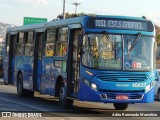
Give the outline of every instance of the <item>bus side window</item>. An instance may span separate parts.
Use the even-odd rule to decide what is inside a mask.
[[[18,35],[17,41],[16,44],[16,55],[23,55],[24,53],[24,40],[25,36],[24,32],[20,32]]]
[[[54,56],[54,49],[55,43],[56,33],[56,29],[48,29],[47,31],[47,35],[45,45],[45,56]]]
[[[58,30],[58,40],[56,42],[56,56],[66,56],[67,49],[67,45],[68,33],[68,29],[69,28],[65,27]]]
[[[34,38],[33,33],[34,35],[33,31],[29,31],[27,35],[26,33],[25,44],[25,55],[28,56],[32,56],[33,55],[34,47],[34,40],[33,36]]]

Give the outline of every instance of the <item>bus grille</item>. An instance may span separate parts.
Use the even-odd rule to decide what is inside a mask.
[[[143,94],[139,95],[141,94],[135,93],[131,93],[127,94],[128,96],[128,100],[139,100],[143,98]],[[101,98],[104,99],[116,99],[116,94],[112,93],[104,93],[106,94],[101,94]]]
[[[149,78],[144,74],[140,74],[130,73],[100,73],[95,77],[103,81],[107,81],[120,82],[132,82],[143,81]]]

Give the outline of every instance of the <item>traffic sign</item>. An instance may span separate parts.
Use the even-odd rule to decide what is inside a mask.
[[[28,17],[24,17],[24,21],[23,24],[26,25],[30,24],[39,23],[47,22],[47,18],[38,18]]]

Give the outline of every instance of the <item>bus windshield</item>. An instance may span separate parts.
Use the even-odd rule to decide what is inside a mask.
[[[96,34],[91,33],[85,35],[83,41],[83,51],[82,62],[84,66],[89,67],[96,69],[116,70],[148,70],[153,69],[153,63],[152,65],[153,59],[153,51],[152,47],[154,43],[154,38],[152,37],[140,35],[125,35],[105,34]]]

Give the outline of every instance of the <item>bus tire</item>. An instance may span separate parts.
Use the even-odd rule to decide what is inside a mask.
[[[128,107],[128,103],[114,103],[114,106],[116,110],[126,110]]]
[[[9,84],[4,81],[4,85],[8,85]]]
[[[159,101],[160,99],[160,87],[157,94],[157,97]]]
[[[63,83],[62,82],[59,90],[59,102],[60,106],[64,107],[65,108],[69,108],[73,106],[73,100],[71,99],[67,99],[66,96],[66,91],[65,87]]]
[[[33,98],[34,96],[34,91],[29,90],[25,90],[26,97]]]
[[[24,97],[25,95],[25,90],[23,88],[23,79],[22,74],[18,74],[17,79],[17,93],[19,97]]]

